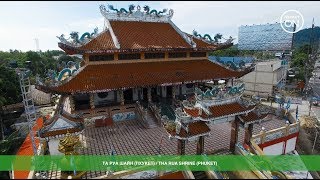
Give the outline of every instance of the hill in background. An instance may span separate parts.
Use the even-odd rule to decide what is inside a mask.
[[[310,44],[311,32],[312,28],[309,28],[301,30],[294,35],[293,44],[293,46],[294,48],[305,45],[306,44]],[[314,43],[319,43],[320,35],[320,27],[314,27],[313,35],[314,39]]]

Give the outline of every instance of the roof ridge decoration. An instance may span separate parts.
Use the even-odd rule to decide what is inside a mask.
[[[104,5],[100,5],[100,8],[99,6],[101,14],[105,17],[105,21],[107,28],[110,32],[110,34],[114,43],[115,47],[118,49],[120,49],[120,44],[117,37],[116,36],[111,25],[109,20],[106,15],[108,11],[105,7]],[[132,11],[129,7],[129,11],[131,12]]]
[[[172,9],[168,10],[169,9],[163,9],[162,11],[158,11],[154,9],[150,11],[150,7],[146,4],[143,8],[143,11],[141,11],[141,8],[138,4],[137,8],[135,5],[131,4],[129,7],[128,11],[124,8],[117,9],[112,5],[107,5],[108,9],[103,5],[100,5],[100,11],[103,16],[107,19],[111,21],[133,21],[154,22],[168,22],[172,17],[174,12]],[[167,14],[163,14],[167,12],[169,13]],[[116,11],[114,12],[109,12],[111,11]]]
[[[69,61],[70,62],[66,63],[64,68],[63,68],[58,74],[56,70],[48,69],[46,75],[48,77],[42,78],[39,77],[41,76],[36,76],[36,83],[37,85],[46,86],[51,86],[51,87],[60,85],[68,82],[86,67],[87,65],[80,67],[80,63],[79,62]]]
[[[92,33],[86,32],[81,35],[79,39],[79,32],[73,31],[69,34],[71,36],[67,39],[66,39],[64,34],[59,35],[61,36],[56,36],[60,41],[61,43],[72,46],[73,47],[78,47],[82,46],[86,44],[96,37],[102,33],[98,33],[98,27],[96,27]]]
[[[183,39],[194,48],[196,48],[197,44],[193,41],[193,39],[186,35],[187,34],[183,32],[170,20],[168,21],[171,26],[176,30],[176,33],[177,31],[179,35],[180,34]]]
[[[232,42],[235,38],[234,39],[231,35],[228,40],[226,39],[222,37],[224,36],[219,33],[216,34],[212,40],[211,36],[208,34],[204,34],[203,36],[200,34],[195,30],[194,31],[193,29],[192,34],[193,37],[203,41],[209,43],[217,45],[226,45],[232,43]],[[225,39],[226,41],[222,43],[219,42],[220,39]]]

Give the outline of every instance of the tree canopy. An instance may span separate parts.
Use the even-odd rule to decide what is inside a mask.
[[[11,62],[16,62],[19,68],[29,68],[32,73],[31,80],[33,80],[37,74],[41,77],[46,77],[46,74],[49,69],[60,71],[61,69],[61,62],[76,61],[80,61],[80,59],[76,57],[71,57],[66,55],[65,52],[57,50],[50,50],[43,52],[38,52],[32,51],[24,52],[17,50],[9,50],[8,52],[0,51],[0,68],[1,72],[0,77],[0,106],[17,103],[22,101],[21,96],[20,88],[17,74],[15,72],[14,68],[10,68]],[[60,57],[56,59],[54,56]]]

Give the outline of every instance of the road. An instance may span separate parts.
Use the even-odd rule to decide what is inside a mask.
[[[315,64],[315,67],[313,73],[313,77],[310,78],[309,82],[313,90],[313,96],[320,97],[320,65],[319,59],[318,59]],[[319,120],[320,118],[320,106],[314,106],[313,105],[312,109],[315,114],[316,115]],[[319,68],[317,68],[318,66]],[[320,105],[320,103],[318,104]]]

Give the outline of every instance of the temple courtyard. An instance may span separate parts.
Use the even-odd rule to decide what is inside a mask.
[[[83,142],[84,147],[80,149],[80,153],[86,155],[110,155],[113,150],[113,154],[122,155],[155,155],[159,153],[167,155],[172,155],[177,154],[177,140],[174,139],[170,140],[164,128],[158,127],[150,129],[146,129],[138,120],[129,120],[127,121],[115,123],[113,126],[85,128],[80,137]],[[221,124],[209,125],[210,129],[211,129],[210,136],[205,138],[205,153],[210,154],[214,153],[219,154],[229,154],[229,148],[231,132],[231,123],[223,123]],[[276,116],[268,115],[264,121],[259,124],[255,124],[254,127],[253,134],[257,134],[260,132],[262,127],[265,127],[266,131],[284,126],[286,122],[275,117]],[[196,154],[196,141],[186,142],[186,154]],[[87,173],[86,178],[92,178],[105,175],[106,171],[92,171]],[[244,138],[244,129],[240,127],[238,142],[243,142]],[[51,178],[60,178],[60,171],[52,171],[50,174]]]

